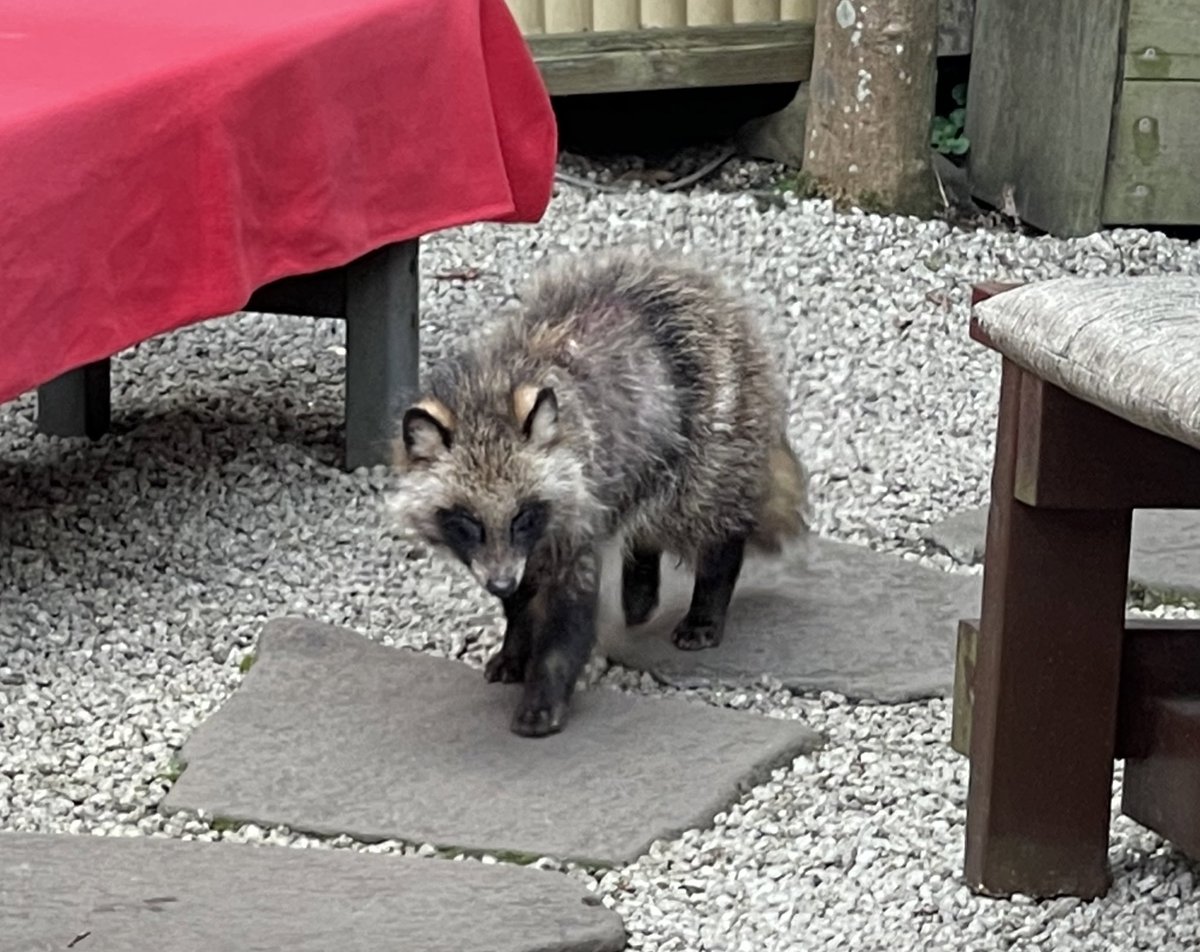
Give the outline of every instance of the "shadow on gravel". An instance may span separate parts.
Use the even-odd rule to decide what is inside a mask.
[[[345,474],[340,468],[342,437],[341,408],[301,408],[292,394],[226,392],[223,399],[190,406],[177,403],[160,412],[115,407],[112,432],[97,441],[36,436],[11,438],[7,455],[0,449],[0,551],[25,546],[53,554],[82,541],[148,530],[167,536],[196,520],[219,519],[247,507],[277,504],[279,497],[303,486],[319,493],[321,485],[362,486],[364,474]],[[32,419],[17,419],[15,426],[33,428]],[[231,496],[243,496],[234,507],[225,505]]]

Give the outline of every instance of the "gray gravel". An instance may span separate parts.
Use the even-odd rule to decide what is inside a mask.
[[[204,817],[163,818],[154,811],[168,784],[172,751],[237,686],[240,664],[265,618],[293,611],[362,630],[371,637],[481,664],[501,633],[498,613],[470,580],[402,544],[383,516],[384,473],[337,471],[343,331],[337,322],[241,314],[149,342],[115,362],[116,434],[96,445],[36,437],[29,394],[0,410],[0,828],[263,841],[326,848],[359,848],[346,839],[317,842],[279,829],[216,830]],[[1200,246],[1130,229],[1071,242],[834,211],[826,205],[705,188],[668,194],[637,185],[618,192],[562,186],[544,223],[536,227],[477,226],[429,238],[423,249],[423,350],[427,359],[506,304],[534,261],[623,241],[673,245],[718,267],[758,305],[779,341],[795,400],[791,434],[813,467],[818,532],[956,570],[920,538],[930,522],[984,501],[998,376],[995,359],[965,336],[970,280],[1200,270]],[[712,703],[804,719],[831,738],[826,751],[797,759],[706,830],[660,844],[635,864],[600,876],[569,869],[626,918],[632,948],[649,950],[1186,949],[1200,944],[1200,908],[1192,896],[1196,868],[1123,818],[1113,825],[1114,889],[1094,904],[975,899],[959,882],[966,764],[948,749],[949,707],[940,701],[892,707],[849,704],[834,695],[799,699],[768,683],[756,692],[712,689],[695,692]],[[643,678],[596,663],[593,676],[634,691],[668,692]],[[1161,606],[1149,595],[1141,606],[1160,614],[1196,613],[1195,606]],[[432,854],[431,848],[384,843],[367,848]],[[478,268],[475,279],[438,277]]]

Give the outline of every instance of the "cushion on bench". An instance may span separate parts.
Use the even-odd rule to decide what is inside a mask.
[[[1127,278],[1063,278],[1025,285],[976,304],[973,315],[980,330],[1000,352],[1022,367],[1061,389],[1145,428],[1200,449],[1200,278],[1187,276],[1158,276]]]

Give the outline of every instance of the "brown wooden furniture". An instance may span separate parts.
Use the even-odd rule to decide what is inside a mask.
[[[971,768],[967,808],[965,872],[969,886],[983,894],[1096,897],[1110,885],[1107,855],[1114,757],[1126,758],[1122,811],[1200,858],[1200,625],[1126,625],[1125,606],[1132,511],[1136,508],[1200,508],[1200,278],[1066,279],[1015,288],[992,285],[976,288],[970,334],[1004,356],[980,622],[961,626],[955,734],[969,745]]]

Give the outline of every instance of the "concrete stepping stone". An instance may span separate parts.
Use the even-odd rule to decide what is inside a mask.
[[[268,624],[260,637],[256,662],[233,696],[191,736],[180,753],[187,767],[166,798],[162,809],[203,811],[221,818],[374,841],[392,838],[520,860],[545,855],[597,865],[614,865],[633,860],[655,840],[704,824],[770,770],[819,745],[820,737],[800,723],[711,707],[698,702],[640,697],[602,688],[578,692],[564,733],[534,740],[513,735],[508,726],[521,686],[486,684],[482,672],[461,663],[377,644],[353,632],[301,619],[279,619]]]
[[[961,511],[931,525],[922,535],[923,539],[941,549],[962,565],[982,565],[985,546],[988,507],[981,507]]]
[[[565,876],[526,868],[363,854],[344,850],[310,850],[164,839],[0,833],[0,948],[30,952],[71,949],[81,952],[208,952],[237,949],[337,952],[615,952],[625,947],[624,928],[618,916]]]
[[[934,696],[948,696],[952,690],[957,624],[961,617],[977,617],[980,605],[979,578],[931,570],[896,556],[811,536],[781,557],[747,559],[730,610],[725,637],[720,647],[695,652],[678,650],[670,641],[670,631],[687,610],[693,578],[664,557],[662,599],[659,609],[645,625],[626,630],[619,614],[619,592],[605,589],[602,642],[608,657],[619,664],[649,672],[663,682],[684,687],[716,680],[733,684],[750,684],[768,674],[797,692],[833,691],[853,699],[900,702]],[[619,571],[605,571],[608,588],[618,587]]]
[[[1200,512],[1189,510],[1159,510],[1147,509],[1134,511],[1130,561],[1130,581],[1153,591],[1200,597]],[[982,564],[985,547],[987,507],[960,512],[930,527],[925,536],[927,540],[941,548],[963,564]]]

